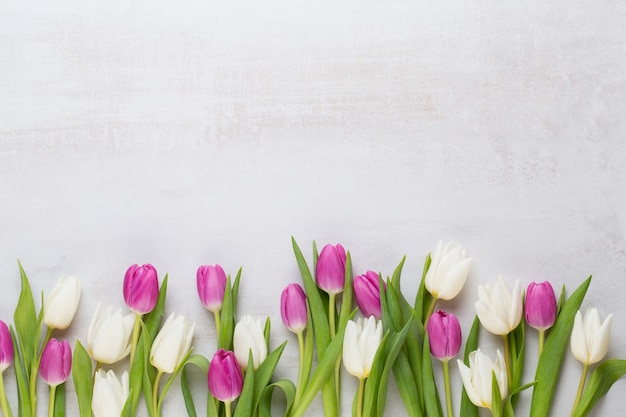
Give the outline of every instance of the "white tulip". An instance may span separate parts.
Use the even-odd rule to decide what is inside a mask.
[[[360,379],[367,378],[370,373],[376,353],[381,343],[383,334],[382,321],[374,319],[374,316],[370,316],[366,319],[360,317],[357,322],[350,320],[347,324],[344,336],[343,347],[343,359],[344,366],[350,374]]]
[[[240,366],[246,371],[248,367],[249,352],[252,351],[253,367],[256,370],[265,359],[267,355],[267,346],[264,335],[264,327],[259,319],[255,320],[250,315],[244,315],[240,321],[235,326],[233,337],[233,343],[235,356]]]
[[[490,333],[497,335],[504,335],[508,334],[518,326],[521,320],[523,311],[522,288],[519,280],[515,281],[512,294],[501,277],[498,277],[498,282],[478,287],[478,296],[479,300],[475,303],[476,312],[481,323]]]
[[[508,388],[506,367],[502,353],[498,349],[495,363],[488,356],[484,354],[479,349],[470,353],[469,358],[469,367],[464,364],[461,360],[457,360],[458,365],[464,387],[471,402],[477,406],[492,409],[492,379],[494,372],[502,400],[508,395]]]
[[[166,373],[173,373],[180,364],[182,360],[188,353],[190,349],[195,327],[195,323],[189,321],[182,315],[177,316],[172,312],[165,322],[153,342],[150,354],[150,363],[161,372]]]
[[[79,279],[73,276],[62,276],[56,283],[46,300],[44,307],[44,313],[43,322],[51,329],[66,329],[72,321],[77,309],[80,300],[81,286]]]
[[[601,322],[597,309],[592,308],[585,313],[584,318],[580,311],[577,312],[575,318],[571,336],[571,350],[575,358],[586,365],[596,363],[603,359],[607,353],[609,345],[610,331],[613,315],[609,314],[605,320]]]
[[[135,316],[132,312],[126,315],[122,315],[122,308],[112,313],[112,306],[105,309],[98,303],[96,309],[89,326],[87,338],[87,349],[93,359],[98,362],[108,364],[112,364],[124,358],[129,354],[131,347],[131,340]]]
[[[431,263],[425,277],[425,286],[431,295],[437,299],[445,300],[449,300],[457,296],[465,284],[472,262],[472,258],[466,258],[465,250],[455,243],[450,241],[444,248],[441,240],[435,249],[431,254]]]
[[[117,378],[116,374],[111,370],[107,372],[99,368],[95,376],[93,391],[92,405],[93,417],[119,417],[123,409],[129,394],[129,377],[127,371],[122,374],[121,380]]]

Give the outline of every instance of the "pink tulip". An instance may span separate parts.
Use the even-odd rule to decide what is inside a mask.
[[[345,268],[346,256],[344,248],[339,244],[334,246],[329,244],[324,247],[319,255],[316,267],[316,279],[318,287],[330,294],[337,294],[343,291],[345,279]]]
[[[41,356],[40,367],[40,375],[48,385],[55,386],[64,383],[69,376],[72,364],[72,355],[71,348],[66,339],[61,342],[52,337],[45,346]]]
[[[223,402],[229,403],[238,398],[241,393],[243,386],[243,374],[232,351],[226,351],[220,348],[213,357],[210,363],[208,374],[208,382],[209,390],[214,397]]]
[[[151,312],[154,308],[156,304],[159,290],[157,272],[155,268],[149,264],[145,264],[141,266],[134,264],[127,271],[125,275],[123,287],[124,300],[129,308],[136,313],[143,314]]]
[[[14,358],[14,349],[11,336],[9,329],[5,323],[0,320],[0,373],[7,369],[11,364]]]
[[[365,317],[373,316],[377,319],[381,319],[381,306],[379,286],[379,274],[372,271],[367,271],[365,274],[354,277],[353,284],[354,292],[357,304],[359,308]]]
[[[429,338],[431,354],[436,358],[442,361],[447,361],[458,354],[462,341],[462,335],[459,321],[455,315],[438,309],[430,318],[426,328]]]
[[[296,334],[302,332],[307,326],[308,321],[307,312],[306,296],[301,286],[295,282],[287,286],[283,291],[281,295],[281,315],[283,322],[288,329]]]
[[[200,299],[206,309],[215,313],[220,311],[222,306],[227,278],[225,273],[221,266],[217,264],[215,266],[209,265],[200,266],[197,271],[197,288]]]
[[[540,283],[530,283],[527,289],[525,304],[525,318],[527,323],[532,327],[539,330],[545,330],[549,328],[554,324],[556,319],[557,305],[555,294],[551,284],[547,281]]]

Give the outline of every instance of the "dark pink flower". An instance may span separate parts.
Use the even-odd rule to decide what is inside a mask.
[[[346,254],[344,249],[341,244],[334,245],[327,244],[322,250],[318,258],[316,269],[316,281],[319,288],[330,294],[337,294],[343,291],[345,279],[345,270]]]
[[[152,311],[156,304],[159,292],[157,271],[151,264],[145,264],[141,266],[134,264],[127,271],[125,275],[123,289],[124,299],[128,307],[133,311],[140,314],[148,313]]]
[[[460,349],[462,341],[462,336],[460,324],[457,318],[454,314],[448,313],[442,310],[437,310],[429,319],[426,329],[429,338],[431,354],[439,360],[446,361],[457,355]]]
[[[65,382],[70,373],[72,364],[72,354],[70,346],[66,339],[60,342],[53,338],[48,341],[41,355],[40,368],[40,374],[43,380],[50,386],[56,386]]]
[[[227,279],[225,272],[220,265],[216,264],[215,266],[209,265],[200,266],[197,271],[197,288],[200,299],[206,309],[215,313],[220,311],[222,306]]]
[[[377,319],[381,319],[381,306],[379,284],[379,274],[372,271],[367,271],[365,274],[354,277],[353,284],[354,292],[357,304],[359,308],[365,317],[373,316]]]
[[[547,281],[540,283],[531,282],[527,289],[524,309],[526,322],[532,327],[539,330],[545,330],[549,328],[554,324],[556,319],[557,305],[555,294],[551,284]]]
[[[12,340],[11,335],[9,329],[6,324],[0,320],[0,373],[7,369],[11,364],[14,358],[14,349]]]
[[[284,324],[289,330],[295,333],[301,333],[307,326],[308,320],[307,311],[306,296],[301,286],[295,282],[287,286],[283,291],[281,295],[281,316]]]
[[[223,402],[231,402],[240,396],[243,386],[243,375],[235,356],[232,351],[227,351],[223,349],[219,349],[213,357],[210,363],[208,374],[208,384],[209,390],[214,397]]]

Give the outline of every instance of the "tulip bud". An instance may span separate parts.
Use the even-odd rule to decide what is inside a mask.
[[[602,360],[607,353],[609,345],[611,324],[612,322],[613,314],[609,314],[603,322],[601,322],[597,309],[593,308],[587,311],[583,317],[580,311],[577,312],[575,318],[571,336],[571,350],[575,358],[586,365],[594,364]]]
[[[150,363],[161,372],[166,373],[173,373],[178,367],[183,359],[188,353],[191,347],[195,327],[195,323],[189,321],[182,315],[176,316],[173,312],[167,319],[158,333],[152,345],[150,353]]]
[[[44,316],[43,321],[50,329],[66,329],[72,321],[77,309],[80,300],[81,284],[77,277],[69,276],[62,276],[57,282],[47,298],[44,307]]]
[[[14,358],[14,349],[12,340],[10,332],[5,322],[0,320],[0,373],[4,372],[11,364]]]
[[[518,326],[522,318],[523,306],[521,285],[518,279],[515,282],[512,294],[501,277],[498,277],[498,282],[494,284],[479,285],[478,290],[478,296],[479,300],[475,303],[476,312],[481,323],[490,333],[497,335],[504,335],[508,334]]]
[[[149,264],[145,264],[141,266],[134,264],[127,271],[125,275],[123,287],[124,300],[129,308],[136,313],[143,314],[151,312],[154,308],[156,304],[159,290],[157,272],[155,268]]]
[[[211,360],[208,372],[208,387],[212,395],[220,401],[227,403],[234,401],[241,393],[243,386],[243,375],[238,363],[233,352],[220,349],[215,354]]]
[[[233,338],[234,353],[239,364],[244,370],[248,369],[249,352],[252,352],[253,368],[256,370],[265,359],[267,355],[267,347],[264,335],[264,328],[260,319],[254,320],[250,315],[244,315],[240,321],[235,326]]]
[[[53,338],[47,342],[41,355],[40,366],[40,374],[43,380],[50,386],[56,386],[65,382],[69,375],[71,370],[72,360],[72,355],[71,348],[66,339],[60,342]]]
[[[215,313],[220,311],[222,306],[227,278],[225,273],[221,266],[216,264],[215,266],[207,265],[200,266],[197,271],[197,288],[200,299],[206,309]]]
[[[367,271],[366,274],[354,277],[353,282],[353,287],[357,305],[365,317],[373,316],[377,319],[381,319],[381,308],[379,284],[379,274],[372,271]]]
[[[87,349],[93,359],[98,362],[108,364],[112,364],[124,358],[129,354],[131,347],[131,340],[134,322],[135,318],[133,312],[123,316],[121,308],[112,314],[112,307],[103,310],[101,303],[98,303],[96,309],[89,326],[87,338]]]
[[[288,285],[283,291],[281,295],[281,315],[283,322],[288,329],[296,334],[302,332],[307,326],[308,320],[307,311],[306,296],[301,286],[296,283]]]
[[[555,294],[551,284],[547,281],[540,283],[531,282],[527,289],[524,309],[526,322],[532,327],[538,330],[545,330],[549,328],[554,324],[556,319],[557,305]]]
[[[472,258],[466,258],[465,250],[455,243],[450,241],[444,248],[442,242],[439,242],[435,250],[431,254],[431,263],[425,277],[425,286],[429,293],[436,299],[449,300],[457,296],[465,284],[472,262]]]
[[[337,294],[343,291],[345,279],[345,268],[346,256],[344,248],[339,243],[335,246],[328,244],[322,250],[318,258],[316,268],[316,281],[319,288],[330,294]]]
[[[442,361],[447,361],[458,354],[462,341],[462,336],[460,324],[456,316],[441,310],[439,310],[430,317],[426,328],[430,344],[430,350],[432,355],[436,358]]]
[[[93,391],[92,405],[93,417],[119,417],[121,414],[129,394],[129,377],[127,372],[123,373],[120,381],[112,369],[106,372],[100,368],[95,375]]]
[[[464,364],[461,360],[457,360],[459,370],[466,393],[473,404],[479,407],[492,409],[492,380],[494,373],[499,388],[502,399],[506,398],[508,392],[507,373],[503,355],[498,349],[497,354],[497,358],[494,363],[486,354],[485,356],[479,349],[469,354],[469,367]]]
[[[383,331],[381,320],[376,320],[372,315],[366,319],[360,317],[357,322],[349,319],[345,331],[343,345],[343,360],[344,366],[350,374],[360,379],[366,378],[369,376],[377,350],[381,343]]]

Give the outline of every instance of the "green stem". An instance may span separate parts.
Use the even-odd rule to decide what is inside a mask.
[[[443,363],[444,382],[446,399],[447,413],[447,417],[453,417],[453,412],[451,392],[450,382],[449,367],[449,360],[444,360]]]
[[[304,342],[303,331],[297,333],[299,348],[299,366],[298,383],[294,400],[294,406],[297,405],[300,398],[305,387],[306,381],[304,381],[304,349]]]
[[[12,415],[7,399],[4,387],[3,374],[4,373],[0,372],[0,403],[2,410],[3,415],[4,417],[8,417],[12,416]]]
[[[232,414],[231,409],[231,403],[230,401],[228,402],[224,402],[225,408],[226,417],[231,417]]]
[[[130,359],[130,366],[132,367],[133,362],[138,343],[141,326],[141,313],[135,313],[135,320],[133,330],[131,346]]]
[[[153,390],[153,394],[152,392],[153,398],[153,411],[155,416],[159,417],[160,415],[160,411],[158,405],[158,388],[161,377],[164,373],[162,371],[158,371],[154,381]]]
[[[543,329],[539,330],[538,349],[538,357],[540,357],[542,353],[544,345],[545,335],[545,331],[546,330]]]
[[[586,380],[589,367],[589,364],[583,364],[583,370],[579,384],[578,390],[577,393],[572,409],[570,416],[574,415],[574,411],[575,411],[580,401],[584,388]]]
[[[335,336],[336,332],[335,315],[335,309],[336,307],[335,302],[336,298],[336,294],[331,293],[330,295],[329,293],[329,321],[331,336],[332,340]]]
[[[365,378],[359,378],[358,398],[357,401],[357,417],[362,417],[363,406],[364,388],[365,382]]]
[[[220,314],[221,310],[218,310],[213,312],[215,321],[216,333],[216,337],[219,341],[221,322],[221,318]]]
[[[510,391],[512,388],[512,372],[511,367],[510,348],[509,344],[508,335],[503,335],[504,353],[505,362],[507,375],[507,381],[509,389]]]
[[[53,330],[52,328],[48,328],[44,342],[40,351],[36,353],[36,358],[32,365],[30,377],[29,382],[29,392],[30,396],[31,408],[32,417],[36,417],[36,414],[37,380],[41,359],[42,354],[44,349],[51,337]],[[38,349],[35,346],[34,350]]]
[[[54,386],[50,386],[49,404],[48,409],[48,417],[54,417],[54,409],[55,401],[56,389],[56,385]]]
[[[428,322],[429,319],[433,313],[435,309],[436,304],[438,300],[436,297],[432,296],[431,295],[431,300],[428,307],[427,313],[424,319],[424,326],[426,326]]]

